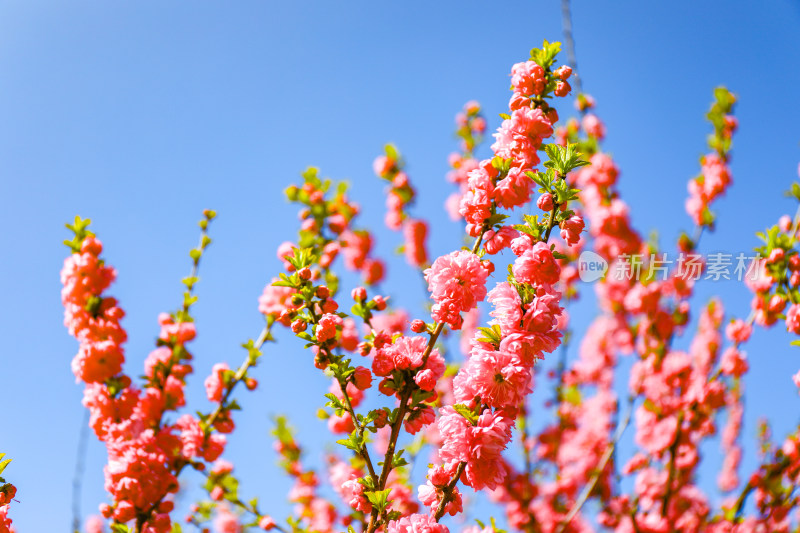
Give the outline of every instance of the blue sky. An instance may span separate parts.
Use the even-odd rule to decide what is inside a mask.
[[[242,1],[231,4],[140,1],[131,3],[14,0],[0,2],[0,185],[7,228],[1,232],[0,327],[4,340],[0,389],[6,401],[0,433],[0,449],[15,460],[5,473],[20,489],[12,514],[21,532],[69,528],[71,475],[83,407],[68,363],[78,348],[62,326],[58,273],[65,254],[63,224],[77,214],[90,218],[120,276],[112,291],[126,311],[128,372],[136,375],[157,334],[156,314],[177,307],[201,210],[214,207],[220,215],[211,230],[214,242],[202,267],[197,314],[196,372],[188,387],[195,405],[206,406],[201,381],[216,360],[237,364],[244,355],[238,344],[260,332],[255,299],[279,267],[273,250],[294,234],[297,219],[280,192],[308,165],[319,166],[325,175],[352,182],[354,197],[364,206],[361,223],[377,229],[378,251],[389,256],[399,239],[382,228],[383,186],[371,173],[371,161],[389,140],[400,146],[420,195],[415,211],[432,221],[431,253],[438,256],[460,245],[460,228],[448,221],[441,204],[452,189],[444,180],[447,154],[454,149],[453,116],[467,99],[480,100],[494,129],[507,103],[509,68],[545,39],[560,40],[560,7],[557,1],[319,2]],[[687,179],[696,174],[709,127],[704,119],[714,85],[724,83],[739,96],[733,166],[735,185],[718,204],[720,230],[703,241],[704,251],[749,250],[755,243],[754,233],[796,207],[780,195],[796,177],[799,150],[800,10],[796,1],[772,0],[755,5],[744,0],[703,2],[576,1],[573,6],[578,59],[585,89],[596,97],[609,134],[605,146],[622,168],[621,189],[643,234],[658,226],[665,245],[690,224],[683,210]],[[289,483],[278,475],[268,433],[272,413],[288,413],[310,448],[308,463],[319,464],[321,423],[314,416],[326,383],[294,340],[284,335],[269,350],[257,374],[263,385],[254,393],[239,395],[244,408],[228,454],[241,468],[246,495],[261,495],[278,518],[288,512],[283,497]],[[785,334],[757,332],[748,348],[752,370],[747,381],[746,439],[752,439],[758,413],[772,413],[779,436],[795,423],[800,400],[789,378],[800,366]],[[103,446],[91,441],[84,487],[84,515],[103,502]],[[729,311],[743,317],[749,308],[747,291],[734,284],[705,284],[698,290],[698,301],[722,291]],[[390,277],[400,285],[420,283],[400,259],[390,261]],[[415,310],[425,300],[423,291],[391,291],[394,300]]]

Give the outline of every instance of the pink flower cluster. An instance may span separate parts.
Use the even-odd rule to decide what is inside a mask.
[[[445,365],[444,360],[437,349],[433,348],[427,351],[428,339],[418,336],[410,337],[401,335],[393,341],[383,333],[377,336],[372,352],[373,356],[372,368],[375,375],[383,378],[379,384],[379,390],[386,395],[400,397],[401,391],[411,384],[424,391],[434,391],[437,383],[445,373]],[[418,408],[411,411],[404,424],[406,431],[414,435],[435,420],[433,409],[428,405],[423,403]]]
[[[371,256],[373,245],[372,237],[368,231],[364,230],[347,230],[341,235],[345,264],[349,269],[362,272],[366,284],[376,284],[384,278],[385,270],[385,265],[382,261]]]
[[[299,215],[301,222],[301,242],[311,237],[316,237],[324,242],[320,246],[318,264],[321,269],[328,269],[339,254],[343,252],[345,265],[349,269],[361,272],[367,284],[373,284],[382,280],[385,273],[385,266],[382,261],[371,256],[373,244],[372,236],[368,231],[353,227],[353,221],[360,211],[359,205],[349,200],[344,190],[339,190],[333,195],[328,194],[328,189],[317,175],[317,169],[312,167],[303,174],[304,183],[301,187],[293,186],[288,189],[289,200],[303,204],[305,208],[300,210]],[[293,273],[294,267],[286,259],[287,255],[292,255],[298,246],[290,242],[283,242],[278,249],[278,258],[282,260],[287,271]],[[316,270],[310,274],[317,277],[320,272]]]
[[[708,207],[714,199],[722,195],[732,182],[730,170],[726,161],[717,154],[711,153],[701,157],[701,175],[697,178],[690,181],[688,185],[689,197],[686,201],[686,210],[694,222],[699,226],[709,225],[710,223]]]
[[[423,271],[434,303],[432,310],[432,317],[438,322],[443,322],[456,330],[460,329],[463,322],[462,313],[475,308],[478,302],[483,300],[486,295],[485,283],[489,272],[478,257],[470,252],[461,250],[454,252],[436,259],[430,268]]]
[[[79,350],[72,362],[72,368],[77,380],[89,383],[101,383],[120,372],[125,359],[122,345],[127,339],[126,333],[119,323],[125,313],[118,307],[115,299],[99,297],[115,279],[116,271],[102,262],[99,258],[103,245],[93,236],[87,236],[81,244],[81,253],[74,253],[66,258],[61,274],[62,289],[61,294],[65,312],[65,325],[69,331],[79,342]]]
[[[452,220],[457,221],[462,219],[459,208],[462,198],[469,190],[469,173],[478,167],[479,161],[472,156],[475,149],[482,139],[482,135],[486,130],[486,121],[480,113],[481,108],[478,102],[470,101],[465,104],[463,110],[456,115],[457,134],[461,139],[461,153],[451,153],[447,161],[452,169],[447,175],[448,180],[460,189],[450,195],[445,204],[446,209]]]
[[[531,61],[514,65],[512,72],[512,88],[514,92],[509,104],[510,114],[494,135],[496,141],[491,147],[496,157],[508,162],[508,170],[502,173],[492,165],[492,160],[481,161],[468,175],[467,188],[461,199],[459,212],[467,223],[467,231],[472,237],[481,234],[485,222],[494,212],[494,207],[512,208],[528,203],[535,183],[525,173],[533,170],[540,161],[537,152],[544,140],[553,134],[552,124],[559,119],[554,107],[543,110],[532,98],[543,93],[546,85],[544,68]],[[572,71],[564,70],[557,74],[563,77],[565,83]]]
[[[275,432],[278,439],[275,443],[275,449],[282,458],[281,465],[289,476],[295,480],[288,496],[290,502],[295,504],[294,515],[306,523],[309,530],[324,533],[333,533],[338,516],[335,506],[317,493],[319,482],[316,473],[312,470],[306,470],[301,463],[302,450],[297,444],[291,431],[285,424],[283,420],[279,418],[279,426],[281,430]]]
[[[445,526],[438,523],[431,515],[425,514],[413,514],[409,516],[403,517],[398,520],[390,522],[387,528],[387,533],[449,533],[449,529]]]
[[[421,267],[429,262],[426,247],[426,241],[428,229],[427,223],[423,220],[411,218],[406,211],[409,205],[413,203],[416,193],[410,182],[408,175],[404,171],[402,162],[395,146],[389,145],[386,149],[386,154],[376,158],[373,164],[373,168],[377,176],[389,182],[390,186],[387,195],[387,213],[385,219],[386,225],[393,230],[402,230],[404,239],[404,252],[408,263],[417,267]]]
[[[176,410],[185,404],[184,378],[192,370],[189,362],[192,357],[184,345],[195,337],[194,323],[188,322],[177,323],[166,313],[159,318],[161,329],[157,347],[145,360],[145,387],[141,390],[132,386],[130,378],[121,372],[124,359],[122,347],[126,334],[119,321],[124,315],[114,299],[102,295],[114,278],[114,270],[98,258],[103,246],[95,237],[87,236],[81,244],[80,253],[74,253],[66,259],[62,275],[65,324],[70,332],[80,343],[80,350],[72,365],[77,378],[86,383],[83,403],[91,412],[90,424],[99,438],[106,443],[108,463],[105,469],[105,487],[112,497],[113,505],[101,505],[102,516],[123,523],[145,515],[148,533],[163,533],[170,530],[169,512],[174,504],[164,498],[178,490],[177,473],[181,464],[196,458],[212,461],[222,452],[225,442],[224,435],[206,435],[193,415],[184,415],[171,425],[163,423],[164,412]]]
[[[589,223],[590,233],[593,239],[593,248],[599,254],[610,261],[623,254],[634,254],[640,251],[642,244],[641,239],[631,225],[628,206],[619,196],[613,188],[619,176],[619,170],[608,155],[598,152],[590,157],[590,165],[582,168],[575,173],[575,182],[580,190],[580,199]]]
[[[453,408],[447,407],[442,409],[438,427],[443,442],[440,456],[449,470],[464,462],[465,483],[476,489],[487,487],[494,489],[505,479],[508,469],[501,455],[511,437],[511,429],[518,409],[531,389],[532,369],[536,359],[556,348],[560,342],[561,334],[557,329],[558,318],[562,311],[559,305],[560,295],[550,284],[558,281],[559,269],[548,247],[543,243],[527,246],[520,247],[514,270],[517,286],[504,282],[488,293],[488,300],[494,305],[492,325],[499,327],[499,339],[479,340],[480,332],[473,340],[470,356],[453,381],[455,402],[476,413],[475,423]],[[522,287],[524,299],[516,286]]]

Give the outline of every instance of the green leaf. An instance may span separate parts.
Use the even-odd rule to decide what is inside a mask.
[[[337,414],[341,415],[341,412],[345,411],[345,407],[341,400],[332,393],[326,393],[324,396],[330,400],[324,406],[337,410]]]
[[[479,331],[484,335],[478,339],[481,342],[486,342],[499,347],[502,337],[501,329],[499,325],[496,324],[490,327],[478,327]]]
[[[0,474],[2,474],[5,469],[12,460],[12,459],[8,458],[10,459],[5,459],[1,461],[0,462]]]
[[[486,222],[487,226],[492,227],[502,224],[510,216],[503,214],[497,213],[489,217]]]
[[[468,420],[469,420],[472,425],[476,425],[478,420],[478,414],[464,404],[455,404],[453,406],[454,410]]]
[[[341,439],[335,442],[342,445],[358,454],[360,454],[363,447],[363,439],[359,435],[358,430],[354,430],[349,436],[348,439]]]
[[[382,514],[384,511],[388,502],[388,496],[391,490],[392,489],[387,489],[379,491],[372,491],[364,493],[373,507],[377,509],[379,514]]]
[[[386,144],[384,148],[387,157],[393,160],[397,163],[401,162],[400,161],[400,154],[396,147],[392,144]]]
[[[405,450],[401,450],[395,453],[392,460],[392,468],[398,468],[410,464],[406,460],[402,455]]]

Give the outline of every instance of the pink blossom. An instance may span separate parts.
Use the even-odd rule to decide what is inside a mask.
[[[736,342],[737,344],[745,342],[749,339],[752,331],[752,326],[739,319],[731,321],[725,329],[726,335],[730,340]]]
[[[445,526],[436,522],[432,516],[427,514],[413,514],[390,522],[387,527],[387,533],[449,533],[449,529]]]
[[[577,244],[579,242],[581,233],[584,229],[584,221],[579,215],[573,215],[573,216],[565,220],[561,224],[561,231],[560,233],[563,240],[570,246]]]
[[[477,256],[467,251],[456,251],[448,255],[439,257],[424,273],[431,296],[435,302],[432,309],[432,316],[437,321],[446,323],[454,329],[460,329],[462,320],[459,313],[475,308],[478,302],[486,296],[485,284],[488,273]]]
[[[512,240],[517,237],[518,231],[509,226],[504,226],[496,232],[493,230],[488,230],[484,235],[484,247],[487,253],[492,254],[496,254],[510,246]]]
[[[721,371],[726,375],[730,375],[739,377],[748,371],[749,366],[743,353],[742,353],[734,347],[728,347],[723,353],[721,358],[720,367]]]
[[[403,225],[403,232],[405,243],[405,256],[408,263],[414,266],[420,267],[424,265],[428,262],[428,258],[425,241],[427,236],[428,230],[427,224],[422,220],[414,219],[410,219]]]
[[[596,115],[589,113],[584,116],[581,123],[582,128],[587,134],[600,140],[602,140],[605,136],[605,127],[598,117]]]
[[[537,207],[542,210],[548,212],[552,210],[554,206],[553,198],[551,194],[546,192],[539,197],[537,201]]]
[[[103,519],[101,516],[94,515],[87,517],[84,528],[85,526],[86,533],[103,533],[105,524]]]
[[[800,334],[800,304],[793,304],[789,309],[786,315],[786,321],[787,331],[796,334]]]
[[[515,91],[526,96],[531,96],[535,94],[542,94],[545,84],[545,76],[544,69],[533,61],[526,61],[528,62],[514,64],[511,71],[512,79],[512,86]]]
[[[216,515],[213,521],[213,525],[216,532],[221,533],[240,533],[242,529],[237,516],[231,511],[227,505],[219,505],[216,509]]]
[[[318,342],[324,343],[331,339],[335,338],[337,331],[337,327],[341,327],[343,324],[342,318],[337,315],[330,313],[325,313],[319,320],[315,328],[315,332]]]
[[[209,401],[220,403],[225,387],[225,381],[224,376],[226,372],[230,371],[229,366],[225,363],[217,363],[212,368],[212,372],[206,379],[204,384]]]
[[[560,269],[549,247],[544,242],[537,242],[532,248],[518,257],[514,263],[512,270],[514,276],[517,281],[534,285],[545,284],[553,284],[557,283],[559,279]]]
[[[258,522],[258,527],[264,530],[269,531],[275,528],[276,526],[275,520],[269,515],[265,515],[260,518]]]
[[[531,369],[513,354],[495,350],[488,343],[474,342],[470,357],[456,376],[453,383],[456,402],[470,404],[476,397],[480,397],[480,402],[496,408],[508,407],[513,408],[518,407],[523,398],[531,392]]]
[[[371,387],[372,381],[372,375],[370,371],[366,367],[360,366],[355,369],[353,376],[353,381],[357,389],[361,390],[365,390]]]

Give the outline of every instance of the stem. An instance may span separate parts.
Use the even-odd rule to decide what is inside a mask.
[[[264,515],[258,511],[258,510],[255,506],[251,506],[242,501],[238,497],[229,501],[243,510],[252,514],[258,519],[262,518]],[[274,528],[282,533],[287,533],[287,530],[280,525],[276,523],[274,526]]]
[[[612,456],[616,446],[624,433],[630,421],[634,403],[634,398],[629,395],[627,408],[622,421],[618,426],[612,439],[602,457],[596,472],[592,477],[589,483],[585,486],[578,499],[556,531],[556,533],[562,533],[578,513],[589,497],[604,471],[607,464]]]
[[[387,480],[392,468],[394,457],[394,452],[400,429],[406,415],[407,403],[412,391],[412,387],[407,387],[401,395],[400,404],[396,418],[391,428],[391,435],[388,444],[379,481],[378,480],[377,490],[384,490]],[[368,533],[373,533],[380,524],[377,508],[373,508],[370,518],[368,529]],[[436,338],[432,335],[431,339],[434,343]],[[441,333],[441,328],[437,325],[437,330]],[[429,353],[427,347],[425,352]],[[432,341],[428,343],[432,346]]]
[[[254,363],[249,354],[247,358],[239,368],[231,381],[229,386],[225,392],[219,404],[215,410],[206,421],[208,430],[206,435],[206,439],[210,434],[210,429],[223,411],[226,404],[236,385],[241,382],[249,369]],[[271,326],[265,326],[253,346],[259,351],[269,337]]]
[[[677,449],[681,435],[681,426],[683,422],[683,410],[678,415],[678,420],[675,438],[669,449],[670,457],[668,468],[668,476],[664,498],[662,502],[662,517],[666,517],[669,501],[672,495],[672,486],[676,473],[676,461]]]
[[[756,484],[753,483],[753,475],[750,479],[737,499],[735,507],[735,520],[740,518],[747,498],[752,491],[756,489]],[[790,461],[788,458],[784,458],[779,462],[765,467],[766,473],[765,471],[764,479],[783,472],[783,470],[790,466]]]
[[[346,389],[346,384],[339,380],[340,389],[343,395],[346,408],[354,424],[358,431],[359,439],[363,438],[364,430],[364,426],[360,424],[357,417]],[[362,445],[360,453],[365,462],[374,483],[378,481],[378,479],[366,445]]]
[[[438,522],[445,512],[445,508],[451,499],[456,485],[465,468],[466,464],[467,463],[463,462],[458,465],[456,472],[451,480],[443,489],[443,495],[435,514],[435,520]]]
[[[79,533],[81,529],[81,502],[82,482],[85,469],[84,463],[87,449],[87,437],[90,419],[90,411],[85,409],[82,424],[80,430],[76,456],[74,474],[72,484],[72,497],[73,529],[75,533]]]
[[[528,435],[527,421],[528,413],[526,402],[524,399],[520,406],[519,417],[519,421],[521,436],[521,450],[523,455],[525,471],[529,478],[532,474],[532,463],[529,451],[527,447]]]
[[[553,203],[553,207],[549,215],[548,226],[544,237],[543,242],[548,242],[552,230],[555,225],[556,215],[557,210],[560,208],[560,204],[554,198]],[[557,179],[564,180],[566,176],[558,174]]]
[[[409,387],[401,396],[400,405],[396,419],[392,427],[391,436],[384,459],[384,463],[382,469],[379,481],[379,490],[383,490],[388,479],[388,476],[392,468],[394,457],[394,452],[399,432],[405,417],[407,408],[407,403],[411,395],[411,391]]]

